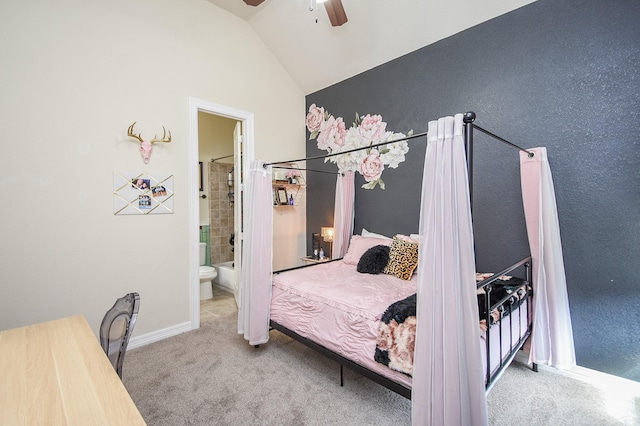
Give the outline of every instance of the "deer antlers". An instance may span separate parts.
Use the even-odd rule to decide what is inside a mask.
[[[171,142],[171,134],[170,130],[167,138],[167,133],[165,128],[163,125],[163,135],[162,139],[157,139],[157,138],[154,134],[154,138],[148,143],[163,142]],[[140,141],[141,142],[145,142],[142,138],[140,133],[136,134],[134,134],[134,127],[137,122],[137,121],[131,125],[129,126],[127,135],[136,139]]]
[[[128,129],[127,136],[137,139],[141,144],[140,148],[144,163],[148,163],[150,156],[152,152],[152,144],[158,142],[164,142],[168,143],[171,142],[171,132],[169,131],[167,137],[167,131],[163,125],[163,135],[162,139],[158,139],[154,134],[154,138],[148,142],[143,140],[140,133],[136,134],[134,132],[134,127],[137,122],[134,122]]]

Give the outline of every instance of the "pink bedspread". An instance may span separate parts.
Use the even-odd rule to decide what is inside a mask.
[[[293,331],[367,368],[410,388],[411,377],[387,367],[375,361],[374,357],[381,317],[390,304],[403,299],[417,291],[417,275],[413,276],[411,281],[405,281],[387,274],[372,275],[359,273],[354,265],[348,265],[339,260],[332,262],[319,264],[274,275],[272,288],[271,319]],[[527,301],[511,312],[505,325],[491,327],[491,371],[495,372],[500,365],[500,360],[506,358],[511,349],[515,348],[518,341],[527,331]],[[483,348],[486,344],[486,333],[479,333]],[[483,365],[486,369],[486,354],[484,348],[482,352]]]
[[[384,274],[374,275],[358,273],[355,265],[348,265],[339,260],[281,273],[274,276],[271,309],[271,319],[295,332],[384,376],[410,387],[411,378],[401,373],[392,370],[374,361],[375,348],[380,317],[390,304],[415,293],[417,289],[416,276],[410,281],[405,281],[393,276]]]

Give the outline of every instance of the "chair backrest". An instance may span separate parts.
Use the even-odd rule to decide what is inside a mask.
[[[124,358],[129,340],[136,321],[139,308],[140,300],[139,294],[134,292],[117,299],[112,308],[107,311],[102,321],[100,328],[100,342],[102,347],[120,378],[122,378],[122,369]]]

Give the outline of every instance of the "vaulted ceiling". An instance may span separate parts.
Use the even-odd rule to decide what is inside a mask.
[[[247,21],[305,93],[309,94],[353,76],[495,17],[531,3],[535,0],[369,0],[341,0],[349,21],[340,27],[331,27],[324,7],[320,4],[311,12],[310,0],[266,0],[257,7],[246,5],[243,0],[207,0],[210,2]]]

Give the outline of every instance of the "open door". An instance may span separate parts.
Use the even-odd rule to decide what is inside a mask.
[[[235,183],[234,192],[234,284],[233,292],[237,307],[239,307],[238,289],[240,288],[240,281],[242,266],[242,250],[243,228],[242,214],[243,204],[243,173],[244,165],[242,151],[243,140],[242,133],[242,122],[238,121],[235,126],[234,133],[234,179]]]

